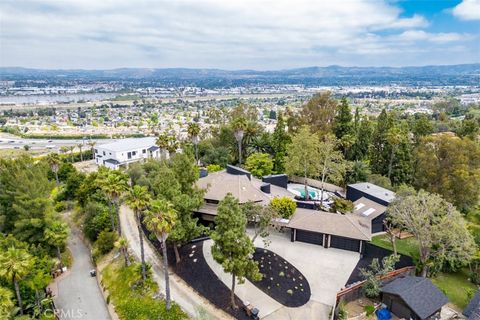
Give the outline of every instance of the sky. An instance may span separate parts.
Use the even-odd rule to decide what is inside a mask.
[[[312,66],[340,65],[345,66],[406,66],[480,63],[480,0],[223,0],[0,0],[0,67],[15,66],[48,69],[108,69],[126,67],[167,68],[171,67],[274,70]]]

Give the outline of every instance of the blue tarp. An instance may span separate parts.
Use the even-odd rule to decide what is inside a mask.
[[[377,319],[380,320],[388,320],[392,319],[392,318],[391,314],[389,310],[385,308],[381,309],[376,311]]]

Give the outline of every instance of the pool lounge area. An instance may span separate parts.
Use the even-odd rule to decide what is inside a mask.
[[[305,198],[305,189],[304,185],[296,183],[289,183],[286,189],[295,195],[302,198]],[[313,187],[308,186],[307,188],[310,198],[310,200],[317,201],[321,201],[321,190]],[[332,203],[332,193],[325,191],[324,190],[323,197],[323,201],[324,205],[327,205]]]

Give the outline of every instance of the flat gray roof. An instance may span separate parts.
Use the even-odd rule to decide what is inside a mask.
[[[390,202],[394,200],[396,194],[392,191],[376,185],[368,182],[363,182],[361,183],[351,184],[347,186],[368,194],[385,201]]]
[[[101,148],[116,152],[148,148],[156,145],[156,137],[145,137],[143,138],[128,138],[119,140],[115,142],[99,145],[97,147]]]

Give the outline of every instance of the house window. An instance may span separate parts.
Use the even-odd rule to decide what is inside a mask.
[[[142,152],[144,155],[146,153],[146,149],[143,149]]]
[[[127,158],[130,159],[132,158],[132,153],[130,152],[127,153]]]
[[[136,151],[133,151],[132,154],[134,157],[136,155]]]
[[[98,153],[98,149],[95,149],[95,153]]]
[[[106,152],[104,150],[103,153],[104,157],[106,154]]]

